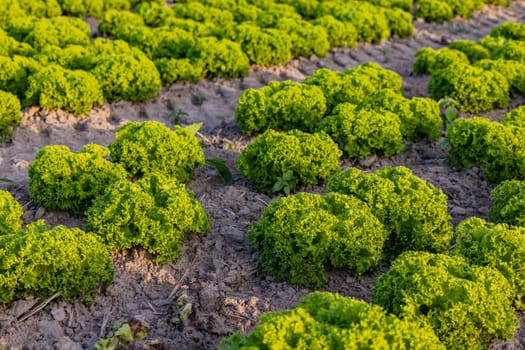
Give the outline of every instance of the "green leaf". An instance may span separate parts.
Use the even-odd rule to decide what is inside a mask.
[[[283,189],[284,185],[285,184],[281,181],[279,180],[273,185],[272,190],[274,192],[278,192]]]
[[[124,323],[115,333],[115,337],[118,337],[125,341],[130,342],[134,340],[133,334],[130,326],[128,323]]]
[[[14,180],[7,178],[0,178],[1,183],[2,182],[6,182],[13,183],[14,181]]]
[[[114,338],[109,338],[107,339],[99,339],[94,345],[93,350],[115,350],[119,344],[119,343],[118,339]]]
[[[443,107],[455,106],[456,105],[456,101],[453,99],[449,97],[443,97],[445,98],[441,98],[438,102],[438,104],[440,108]]]
[[[167,117],[169,118],[173,118],[179,116],[188,116],[189,114],[185,111],[181,109],[176,109],[178,110],[171,111],[168,115]]]
[[[444,114],[447,122],[450,123],[454,121],[458,116],[458,112],[457,108],[453,105],[449,105],[451,106],[446,107]]]
[[[206,163],[212,166],[216,169],[217,173],[225,182],[229,183],[232,181],[233,177],[231,171],[227,165],[226,165],[222,159],[215,157],[210,159],[206,159]]]
[[[197,94],[192,96],[192,103],[197,106],[201,106],[206,100],[206,98],[205,96],[201,94]]]
[[[284,191],[286,195],[289,195],[291,191],[291,187],[290,183],[293,179],[293,171],[289,170],[282,175],[282,176],[277,178],[277,181],[272,188],[273,193],[274,192],[278,192],[282,190]]]
[[[293,176],[293,171],[289,170],[285,172],[282,177],[282,180],[286,182],[287,183],[292,180]]]
[[[184,117],[189,115],[188,113],[181,109],[176,109],[178,110],[171,111],[167,116],[168,119],[172,119],[175,125],[179,125],[183,122],[182,121],[181,117]]]
[[[188,125],[185,127],[183,128],[189,131],[193,134],[195,134],[199,131],[203,124],[202,122],[197,122],[199,123],[195,123]]]

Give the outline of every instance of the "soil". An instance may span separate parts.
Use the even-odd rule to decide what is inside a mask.
[[[58,298],[51,300],[40,312],[30,313],[42,302],[34,298],[28,298],[0,308],[0,347],[5,346],[9,349],[58,349],[71,350],[91,348],[98,338],[105,336],[115,322],[125,320],[137,320],[149,323],[148,340],[158,340],[159,346],[140,342],[133,348],[216,349],[221,339],[235,331],[246,332],[256,325],[261,314],[267,311],[292,308],[298,300],[312,290],[277,282],[262,273],[257,261],[258,255],[244,237],[249,225],[260,217],[266,205],[276,198],[257,193],[243,176],[236,172],[235,163],[241,151],[251,140],[242,135],[234,121],[234,113],[238,97],[245,88],[259,88],[273,80],[301,80],[323,66],[340,72],[371,60],[397,72],[403,76],[406,97],[427,96],[428,76],[415,76],[411,73],[417,50],[423,47],[440,48],[459,38],[477,40],[488,34],[494,26],[507,21],[522,21],[525,14],[525,1],[516,1],[509,7],[488,6],[468,20],[457,19],[443,25],[429,24],[417,21],[415,35],[408,39],[394,38],[378,45],[362,44],[353,49],[335,48],[324,58],[295,59],[283,67],[252,67],[248,78],[233,80],[213,79],[194,84],[177,84],[165,87],[154,100],[138,104],[122,102],[96,107],[88,116],[78,117],[62,112],[44,110],[34,107],[23,111],[22,122],[12,142],[0,150],[0,178],[13,179],[12,183],[0,182],[0,189],[9,190],[24,206],[23,222],[28,223],[41,218],[51,225],[82,226],[82,220],[61,212],[47,211],[34,205],[28,193],[28,166],[40,148],[50,144],[63,144],[77,151],[89,142],[107,146],[114,138],[115,129],[130,121],[158,120],[172,127],[176,119],[184,124],[202,122],[201,134],[207,157],[220,157],[232,169],[234,176],[232,183],[225,184],[208,165],[197,170],[189,186],[212,218],[212,231],[206,236],[188,235],[182,257],[177,262],[162,266],[153,262],[148,254],[140,249],[114,253],[115,281],[106,291],[98,291],[93,301],[79,300],[69,304]],[[439,146],[439,142],[408,143],[402,155],[386,158],[373,156],[361,161],[342,160],[343,169],[352,166],[368,171],[387,165],[403,165],[412,169],[413,173],[442,189],[449,197],[449,211],[455,224],[470,216],[486,218],[491,202],[489,194],[494,185],[486,182],[478,168],[460,171],[450,168],[446,162],[446,151]],[[343,271],[330,271],[325,290],[369,301],[372,282],[389,267],[383,265],[376,271],[355,279]],[[511,341],[495,341],[491,349],[525,349],[525,319],[521,317],[521,327]],[[174,321],[186,304],[191,304],[192,312],[188,319],[178,324]],[[495,110],[484,115],[499,120],[507,110]],[[512,98],[509,109],[523,104],[523,95]],[[300,188],[300,191],[323,192],[324,186]]]

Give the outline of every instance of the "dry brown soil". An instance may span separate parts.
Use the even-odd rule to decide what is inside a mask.
[[[469,20],[457,20],[441,25],[416,22],[416,34],[408,39],[392,39],[379,45],[360,45],[353,49],[341,48],[332,50],[325,58],[296,59],[282,67],[252,67],[249,77],[238,80],[215,79],[194,84],[177,84],[165,87],[154,100],[139,104],[123,102],[107,104],[93,110],[89,116],[75,117],[66,113],[31,108],[24,111],[21,125],[12,143],[0,149],[0,178],[11,178],[13,183],[0,183],[0,188],[9,190],[25,207],[24,223],[42,218],[52,225],[82,226],[82,220],[60,212],[51,212],[35,206],[29,198],[27,169],[39,148],[49,144],[64,144],[77,151],[86,143],[95,143],[107,146],[114,138],[115,129],[129,121],[157,120],[171,126],[175,123],[167,116],[173,111],[177,112],[183,123],[203,122],[202,131],[206,157],[221,157],[234,172],[234,182],[226,185],[209,166],[197,170],[194,179],[189,185],[212,218],[212,231],[204,237],[190,235],[185,243],[183,257],[175,263],[159,267],[142,249],[114,253],[115,281],[106,291],[100,291],[94,301],[67,303],[59,299],[53,300],[42,310],[22,321],[41,301],[30,298],[0,308],[0,347],[5,344],[10,349],[75,349],[90,348],[117,321],[135,319],[148,322],[150,327],[148,339],[157,340],[170,349],[215,349],[221,338],[237,330],[245,332],[255,325],[263,312],[294,307],[297,300],[312,290],[278,283],[261,272],[257,262],[257,253],[248,243],[245,237],[249,224],[259,218],[266,205],[276,198],[256,193],[247,181],[235,171],[235,164],[240,152],[251,140],[241,134],[233,119],[238,97],[245,88],[260,88],[272,80],[301,80],[323,66],[340,72],[371,60],[402,74],[406,96],[427,96],[428,76],[412,76],[411,67],[415,60],[415,52],[422,47],[440,48],[457,39],[479,39],[488,34],[493,27],[505,21],[522,21],[525,14],[525,1],[516,1],[510,8],[487,7]],[[479,170],[455,171],[446,164],[446,152],[436,143],[425,142],[408,144],[403,154],[387,158],[370,157],[362,161],[342,160],[343,167],[355,166],[364,170],[372,170],[387,165],[405,165],[417,175],[441,188],[449,197],[449,210],[455,224],[471,215],[486,218],[491,202],[489,192],[494,186],[484,181]],[[377,271],[355,279],[343,271],[331,271],[325,290],[369,300],[372,282],[388,268],[384,265]],[[511,341],[492,343],[494,349],[525,349],[525,322],[522,317],[520,330]],[[175,301],[184,294],[194,311],[183,324],[176,326],[170,321],[180,310]],[[486,114],[490,118],[501,118],[506,110],[496,110]],[[512,98],[510,108],[523,104],[523,97]],[[301,188],[303,191],[322,192],[324,187]],[[135,348],[146,348],[143,342]]]

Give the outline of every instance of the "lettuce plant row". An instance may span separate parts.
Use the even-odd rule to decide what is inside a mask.
[[[402,320],[391,314],[387,314],[384,309],[376,305],[370,305],[363,301],[327,292],[313,292],[304,297],[294,309],[267,313],[262,315],[258,326],[244,337],[238,332],[221,342],[219,349],[223,350],[244,349],[337,349],[341,348],[358,349],[415,349],[444,350],[445,346],[440,342],[432,329],[416,322]]]
[[[408,99],[403,96],[403,82],[400,75],[375,63],[368,62],[340,73],[323,68],[316,71],[301,83],[288,81],[280,82],[271,82],[263,88],[245,90],[240,97],[235,114],[235,119],[243,133],[248,135],[268,129],[285,130],[297,129],[307,132],[324,131],[328,133],[346,154],[352,157],[362,158],[375,153],[390,155],[401,152],[405,140],[417,141],[426,136],[433,140],[439,137],[442,123],[437,103],[430,98],[416,98]],[[358,128],[361,121],[363,128]]]
[[[429,93],[433,98],[438,99],[449,97],[455,100],[459,109],[466,112],[476,113],[497,108],[506,108],[512,95],[518,93],[525,94],[525,25],[521,23],[507,22],[493,29],[489,35],[476,42],[469,40],[462,40],[454,42],[447,47],[435,50],[430,48],[423,48],[416,53],[417,59],[412,70],[418,74],[432,74],[428,87]]]
[[[210,230],[209,218],[201,205],[183,185],[191,179],[195,168],[204,165],[204,153],[195,135],[188,130],[177,126],[174,131],[158,122],[130,122],[117,130],[116,138],[107,148],[90,143],[78,152],[72,152],[66,146],[50,145],[42,147],[29,167],[29,191],[36,204],[51,210],[62,210],[77,216],[85,216],[85,230],[102,237],[108,248],[112,250],[121,250],[139,246],[151,253],[157,262],[164,263],[178,259],[185,233],[194,232],[204,234]],[[9,215],[0,227],[7,230],[15,225]],[[14,207],[5,203],[7,209]]]
[[[288,174],[285,185],[292,191],[298,184],[308,185],[324,182],[338,168],[331,165],[341,155],[361,159],[373,154],[389,156],[401,153],[407,141],[418,141],[425,137],[435,141],[441,134],[442,120],[437,102],[429,98],[415,97],[409,100],[402,95],[403,82],[400,75],[377,64],[369,62],[340,73],[326,69],[316,70],[312,76],[299,83],[289,81],[271,82],[263,88],[244,90],[238,102],[235,118],[243,133],[250,135],[262,131],[266,131],[254,139],[252,144],[243,150],[238,162],[238,168],[259,190],[267,193],[276,190],[274,183],[283,182],[283,174]],[[327,151],[333,148],[329,143],[335,143],[340,151]],[[280,191],[284,186],[276,185]],[[296,138],[303,139],[298,144]]]
[[[202,206],[184,184],[190,180],[195,168],[204,164],[203,150],[194,134],[188,130],[178,127],[174,131],[157,122],[150,121],[141,123],[129,123],[118,129],[116,140],[107,148],[94,144],[85,145],[82,150],[72,153],[66,146],[50,145],[42,147],[29,167],[29,192],[36,204],[51,210],[61,210],[85,218],[84,229],[70,229],[60,226],[50,229],[42,220],[22,228],[22,206],[6,191],[0,191],[0,305],[31,294],[46,297],[58,292],[69,302],[99,285],[106,287],[113,279],[113,268],[109,251],[141,247],[151,254],[156,262],[163,264],[178,260],[185,235],[191,232],[205,234],[210,230],[210,218]]]
[[[357,276],[374,268],[384,259],[391,259],[408,249],[435,252],[444,252],[450,244],[453,232],[448,213],[446,196],[432,185],[413,175],[409,169],[402,167],[385,167],[371,174],[365,174],[354,167],[335,174],[329,181],[327,195],[300,193],[276,200],[266,208],[260,220],[250,226],[248,237],[251,243],[260,250],[259,260],[265,272],[280,280],[286,280],[294,284],[319,287],[325,283],[324,271],[326,267],[345,268]]]
[[[41,219],[22,228],[22,206],[6,191],[0,191],[0,304],[6,304],[29,295],[45,298],[58,292],[67,302],[93,291],[96,286],[107,287],[113,280],[113,264],[109,252],[137,247],[142,247],[151,254],[156,262],[163,264],[178,260],[185,235],[190,232],[205,234],[210,230],[210,220],[203,207],[184,186],[163,175],[149,173],[135,183],[125,179],[107,185],[107,189],[94,199],[93,205],[87,210],[84,230],[59,226],[50,229]],[[78,159],[76,165],[82,167]],[[87,172],[84,176],[93,176]]]
[[[523,310],[525,278],[523,271],[523,259],[525,255],[525,232],[523,226],[514,226],[503,223],[488,223],[479,218],[472,217],[463,221],[456,227],[454,248],[445,254],[439,254],[417,251],[406,252],[394,260],[389,271],[378,278],[374,284],[372,295],[372,301],[405,320],[429,325],[448,349],[485,349],[493,339],[510,339],[518,327],[516,310]],[[509,187],[504,183],[498,192],[519,188],[523,184],[511,182]],[[499,213],[501,206],[492,211]]]
[[[486,349],[492,339],[508,339],[512,337],[518,326],[516,311],[513,306],[515,290],[504,275],[494,267],[476,265],[461,255],[455,256],[417,251],[410,251],[404,253],[393,261],[389,271],[378,278],[374,284],[372,294],[372,303],[380,305],[388,311],[408,321],[429,325],[447,349]],[[479,240],[473,244],[481,244]]]
[[[220,349],[278,348],[286,349],[301,348],[337,348],[344,344],[350,344],[355,348],[386,348],[417,349],[421,346],[426,349],[486,349],[493,340],[511,338],[519,325],[515,310],[523,307],[523,286],[525,279],[523,275],[522,263],[525,250],[525,237],[522,227],[509,228],[505,225],[487,224],[483,219],[471,218],[459,224],[456,231],[456,247],[449,252],[439,253],[412,250],[402,253],[393,261],[389,270],[375,281],[372,293],[371,304],[327,292],[314,292],[304,297],[294,309],[263,314],[257,327],[244,335],[237,332],[221,341]]]
[[[71,301],[93,289],[98,286],[107,287],[113,280],[113,264],[108,250],[99,236],[87,233],[77,228],[72,229],[61,226],[50,228],[41,220],[30,224],[22,229],[22,206],[6,191],[0,191],[0,304],[6,304],[29,295],[34,295],[45,298],[59,292],[65,300]]]
[[[448,21],[457,16],[465,18],[471,18],[473,11],[479,10],[486,4],[502,6],[510,2],[507,0],[454,0],[450,1],[440,0],[414,0],[415,6],[414,16],[417,18],[421,18],[427,22],[432,22],[441,23]]]
[[[22,107],[36,105],[50,109],[62,109],[77,115],[87,114],[95,104],[101,104],[105,101],[142,101],[155,97],[164,82],[191,81],[216,77],[233,78],[247,76],[250,64],[265,65],[284,64],[294,57],[315,55],[324,56],[331,47],[342,46],[353,47],[356,42],[378,42],[392,35],[409,36],[413,31],[411,15],[401,9],[377,6],[368,2],[356,2],[341,4],[337,2],[287,3],[280,1],[214,1],[210,0],[178,2],[170,5],[163,1],[117,0],[5,0],[0,6],[0,91],[16,95]],[[0,133],[4,134],[18,124],[19,116],[13,116],[12,109],[19,104],[9,101],[9,106],[0,106]],[[97,18],[99,38],[92,39],[92,29],[83,19],[83,15]],[[311,16],[305,17],[301,13],[311,7]]]
[[[523,260],[525,253],[525,227],[491,223],[475,217],[466,219],[456,227],[454,245],[447,249],[452,240],[452,227],[435,240],[440,224],[436,225],[434,233],[415,228],[413,234],[421,235],[421,242],[440,241],[438,250],[421,245],[395,234],[388,220],[427,224],[426,216],[418,217],[424,211],[444,211],[434,204],[423,207],[430,198],[421,193],[410,193],[417,178],[408,181],[411,175],[401,168],[383,168],[372,174],[362,174],[358,169],[349,169],[335,177],[331,185],[347,189],[344,193],[313,194],[301,193],[276,200],[267,207],[259,221],[251,225],[248,238],[260,251],[259,259],[264,271],[278,280],[286,280],[293,284],[321,288],[326,282],[325,269],[345,269],[355,276],[375,267],[383,255],[380,251],[389,245],[403,248],[392,262],[389,270],[375,281],[372,292],[371,305],[330,293],[313,292],[302,299],[294,309],[263,314],[258,326],[243,336],[237,332],[222,341],[220,349],[279,348],[285,349],[318,347],[336,348],[343,344],[352,344],[357,348],[409,348],[486,349],[494,339],[511,339],[518,327],[517,310],[523,310],[525,287]],[[493,194],[504,203],[490,212],[505,212],[504,206],[514,205],[514,215],[523,196],[523,184],[515,181],[501,184]],[[403,214],[407,219],[398,219],[396,212],[407,211],[405,206],[397,207],[405,198],[413,207]],[[407,335],[398,318],[404,323],[414,324]],[[393,193],[399,193],[399,197],[388,203]],[[391,319],[387,325],[382,323],[385,316]],[[399,331],[392,335],[390,325]],[[428,343],[423,346],[422,333]],[[410,344],[406,336],[416,342]],[[405,193],[398,190],[405,186]]]
[[[16,95],[23,106],[38,105],[44,108],[65,110],[78,115],[88,113],[94,104],[121,100],[142,101],[154,97],[164,83],[191,81],[215,77],[233,78],[247,76],[250,64],[277,65],[287,63],[292,57],[317,55],[323,57],[331,47],[341,46],[352,47],[358,42],[377,43],[393,35],[404,37],[412,35],[413,29],[411,10],[416,7],[415,15],[428,19],[436,16],[422,14],[425,1],[352,1],[348,2],[309,0],[246,0],[238,1],[190,0],[169,5],[162,0],[5,0],[0,5],[0,90]],[[484,1],[476,0],[464,2],[443,2],[442,7],[450,7],[452,15],[469,16],[472,10],[479,9]],[[6,134],[5,125],[10,128],[17,127],[18,121],[8,110],[0,109],[0,134]],[[99,32],[104,38],[92,40],[92,29],[82,19],[83,15],[97,18]],[[501,0],[485,2],[501,4]]]

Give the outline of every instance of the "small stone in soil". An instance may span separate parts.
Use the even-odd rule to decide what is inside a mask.
[[[25,211],[22,217],[23,222],[26,223],[26,224],[31,222],[35,216],[35,211],[33,210],[29,210]]]
[[[250,209],[247,207],[243,207],[238,213],[239,216],[244,216],[249,214],[250,213]]]
[[[452,207],[451,212],[452,215],[465,215],[467,213],[466,209],[459,207]]]
[[[73,341],[68,337],[66,336],[62,336],[56,344],[55,342],[53,349],[56,350],[82,350],[82,345]]]
[[[30,297],[24,300],[19,300],[14,303],[12,308],[12,313],[18,318],[24,314],[28,311],[35,305],[37,304],[38,300],[32,297]]]
[[[245,238],[245,232],[234,227],[226,227],[223,229],[221,229],[221,233],[228,239],[237,243],[241,243],[244,242]]]
[[[51,313],[54,319],[59,322],[63,321],[66,317],[66,314],[63,308],[59,307],[52,309]]]
[[[41,207],[39,207],[36,212],[35,215],[35,220],[39,220],[40,219],[44,216],[46,212],[45,208]]]
[[[38,328],[40,333],[45,334],[48,339],[58,339],[64,336],[64,331],[61,325],[56,321],[51,321],[43,320],[38,323]]]

